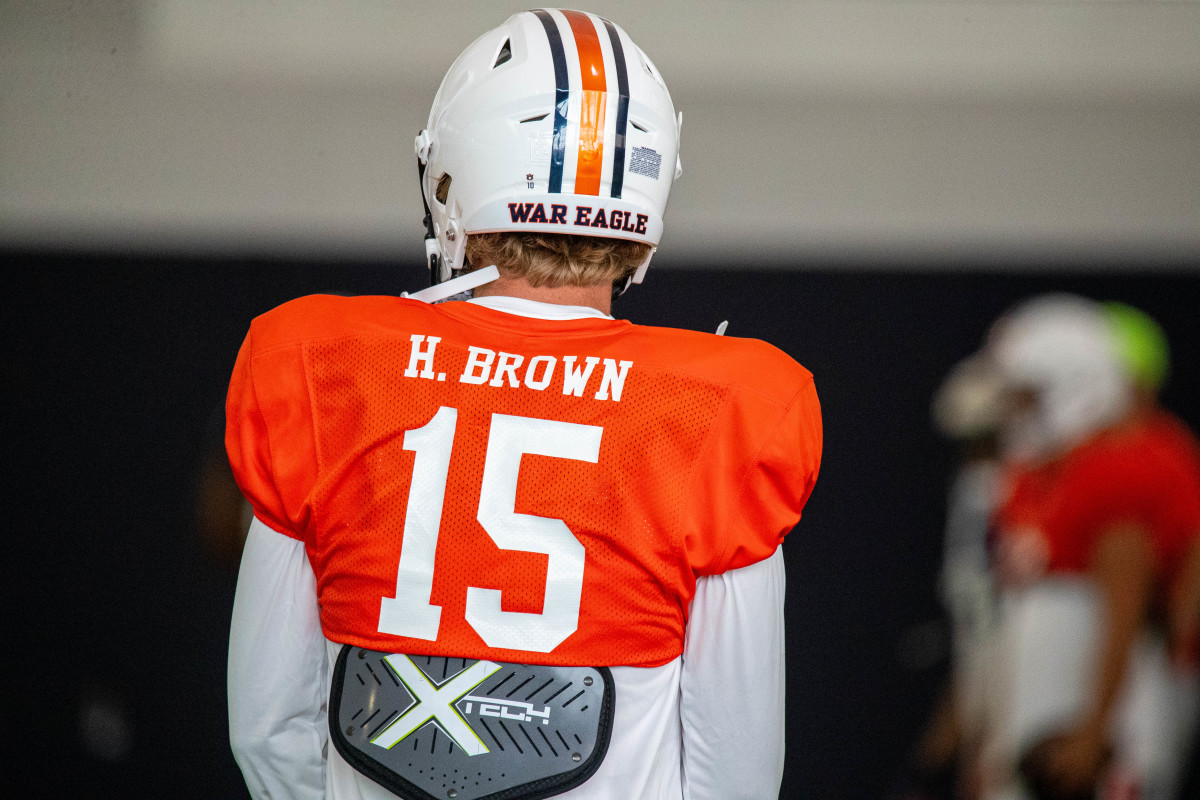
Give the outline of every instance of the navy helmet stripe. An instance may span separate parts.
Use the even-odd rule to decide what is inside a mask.
[[[621,199],[625,166],[626,138],[628,127],[629,86],[626,62],[619,35],[614,25],[607,20],[603,20],[609,36],[613,50],[619,95],[615,135],[614,139],[613,170],[611,184],[611,197]]]
[[[548,10],[541,9],[532,12],[540,19],[548,37],[555,71],[556,95],[551,164],[548,192],[561,194],[563,173],[565,161],[567,116],[569,94],[569,84],[565,52],[562,39],[556,22]]]

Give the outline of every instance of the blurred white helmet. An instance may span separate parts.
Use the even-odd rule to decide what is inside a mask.
[[[428,209],[426,247],[435,284],[463,268],[466,237],[481,232],[524,231],[623,238],[656,246],[662,234],[663,216],[673,180],[680,175],[679,142],[681,115],[677,117],[667,88],[654,65],[621,28],[593,14],[569,10],[543,9],[518,13],[471,44],[450,67],[435,98],[427,126],[416,138],[422,192]],[[649,257],[632,280],[641,283]]]
[[[1005,425],[1006,451],[1016,458],[1047,458],[1070,449],[1095,432],[1120,420],[1130,408],[1131,394],[1106,315],[1099,304],[1074,295],[1058,294],[1035,297],[1010,310],[993,326],[988,345],[990,355],[1009,389],[1033,391],[1034,404],[1017,415]]]

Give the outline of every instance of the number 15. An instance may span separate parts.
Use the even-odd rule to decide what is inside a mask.
[[[520,460],[525,453],[597,463],[603,431],[602,427],[499,414],[492,415],[479,499],[478,520],[499,548],[545,554],[548,558],[544,603],[542,613],[506,612],[501,609],[501,591],[468,586],[464,618],[490,647],[548,653],[577,630],[585,561],[585,549],[562,520],[514,512]],[[457,420],[457,409],[443,406],[425,426],[405,432],[403,447],[415,453],[394,597],[381,597],[378,631],[413,638],[437,640],[442,608],[431,603],[435,557]]]

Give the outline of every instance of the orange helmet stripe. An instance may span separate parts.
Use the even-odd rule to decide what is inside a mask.
[[[606,113],[606,82],[604,58],[598,32],[591,18],[585,14],[577,11],[563,10],[563,14],[570,25],[576,44],[581,75],[581,111],[579,125],[579,144],[575,184],[575,194],[599,195],[603,158],[604,132]]]

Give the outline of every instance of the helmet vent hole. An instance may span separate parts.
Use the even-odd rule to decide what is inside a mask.
[[[492,68],[494,69],[507,62],[512,59],[511,41],[506,39],[496,58]]]
[[[648,129],[635,121],[630,120],[630,124],[637,130],[644,133],[648,133]]]
[[[530,117],[520,120],[520,124],[539,121],[545,119],[549,114],[548,112],[542,114]]]
[[[439,178],[435,191],[435,197],[438,203],[445,205],[447,199],[452,180],[451,176],[447,172]]]

